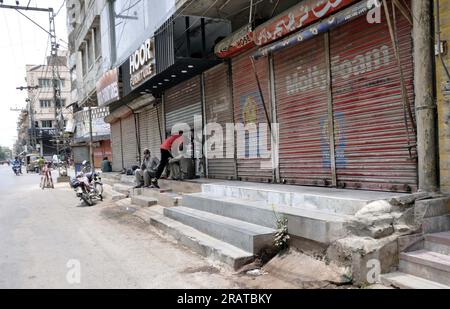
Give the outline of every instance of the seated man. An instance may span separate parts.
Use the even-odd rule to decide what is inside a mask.
[[[146,187],[150,187],[151,183],[151,179],[155,177],[157,169],[159,164],[159,160],[155,157],[151,157],[151,154],[149,149],[145,149],[144,152],[144,156],[140,169],[135,170],[136,184],[136,188]]]
[[[103,173],[112,172],[112,168],[111,163],[108,159],[108,157],[104,157],[101,163],[101,170]]]

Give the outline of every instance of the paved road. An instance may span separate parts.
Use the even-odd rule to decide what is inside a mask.
[[[39,176],[34,174],[13,175],[10,167],[0,165],[0,288],[227,288],[242,287],[229,272],[211,266],[207,261],[197,255],[174,244],[157,235],[151,228],[140,223],[138,219],[122,211],[111,203],[105,203],[92,207],[83,207],[67,184],[58,184],[55,190],[42,190],[38,188]]]

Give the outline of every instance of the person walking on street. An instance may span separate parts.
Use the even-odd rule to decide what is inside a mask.
[[[172,148],[172,146],[178,139],[182,137],[184,132],[180,130],[177,134],[172,135],[165,140],[161,145],[160,147],[161,155],[161,160],[156,172],[156,174],[153,180],[152,179],[153,186],[157,187],[158,188],[159,187],[157,183],[158,179],[160,179],[161,176],[165,168],[169,161],[173,156],[171,152]]]
[[[135,188],[148,187],[152,184],[150,184],[152,178],[155,178],[157,171],[158,165],[160,164],[159,160],[155,157],[151,157],[151,153],[149,149],[144,149],[144,157],[140,168],[135,171],[136,184]]]

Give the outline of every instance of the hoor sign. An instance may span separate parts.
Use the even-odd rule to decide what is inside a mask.
[[[267,44],[310,24],[335,12],[357,1],[358,0],[305,0],[288,11],[261,25],[254,30],[254,40],[257,46]]]
[[[134,52],[129,58],[130,80],[130,86],[132,90],[149,78],[155,75],[154,64],[154,43],[153,39],[148,39],[141,45],[139,49]]]

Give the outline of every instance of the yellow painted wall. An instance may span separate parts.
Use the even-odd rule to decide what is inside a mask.
[[[446,75],[440,60],[437,56],[436,59],[436,73],[438,101],[437,100],[438,108],[438,115],[440,166],[440,180],[441,190],[446,193],[450,193],[450,102],[445,100],[442,91],[442,85],[446,78]],[[441,41],[447,41],[447,45],[450,49],[450,0],[440,0],[440,13]],[[450,71],[450,51],[448,51],[444,56],[445,61]]]

